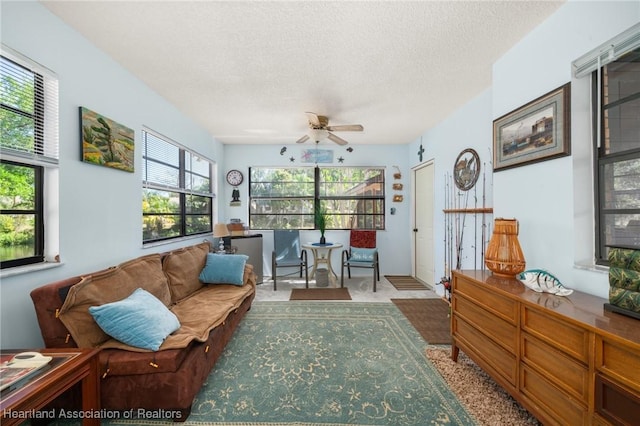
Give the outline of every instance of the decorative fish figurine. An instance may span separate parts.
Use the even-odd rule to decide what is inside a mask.
[[[554,294],[560,296],[567,296],[574,292],[572,289],[568,289],[563,286],[559,279],[547,271],[540,269],[530,269],[519,274],[518,279],[527,287],[537,292],[545,292]]]

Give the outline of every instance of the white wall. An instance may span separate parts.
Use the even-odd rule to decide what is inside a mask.
[[[50,282],[111,266],[136,256],[192,244],[193,240],[180,242],[146,249],[142,249],[141,190],[141,161],[142,157],[140,133],[142,126],[146,126],[190,147],[210,159],[220,161],[224,149],[205,130],[183,115],[170,104],[79,35],[38,3],[30,2],[2,2],[1,41],[6,45],[57,73],[59,78],[60,96],[60,257],[63,264],[56,268],[3,278],[0,287],[0,348],[40,347],[42,343],[29,293],[34,288]],[[80,162],[79,106],[85,106],[135,130],[136,134],[136,169],[134,174]]]
[[[428,161],[434,161],[434,177],[435,197],[434,206],[435,276],[437,280],[445,275],[445,234],[449,235],[448,228],[452,228],[450,234],[455,235],[456,229],[462,230],[462,222],[464,221],[461,258],[462,269],[482,268],[481,256],[482,252],[483,218],[485,234],[489,236],[490,228],[492,224],[492,215],[473,214],[463,215],[450,214],[446,229],[444,209],[453,207],[452,197],[458,197],[457,205],[461,208],[473,208],[492,207],[492,162],[490,145],[492,132],[491,115],[491,92],[488,88],[463,107],[411,144],[410,153],[410,166],[415,169]],[[466,148],[474,148],[480,159],[480,173],[477,183],[468,193],[457,190],[452,180],[453,167],[459,154]],[[425,150],[422,163],[417,155],[421,144]],[[455,253],[451,267],[455,269]],[[449,194],[445,206],[445,191]],[[442,287],[437,287],[437,291],[442,292]],[[459,225],[454,225],[457,218]],[[455,195],[450,195],[453,190]]]
[[[554,273],[566,286],[606,298],[608,294],[607,271],[597,271],[593,264],[593,190],[591,172],[591,143],[589,95],[588,79],[572,80],[571,67],[572,61],[638,22],[640,18],[640,2],[594,2],[570,1],[522,40],[494,64],[491,93],[481,95],[424,135],[423,142],[441,170],[450,170],[458,152],[467,147],[476,148],[482,160],[491,158],[493,120],[568,82],[572,81],[572,112],[571,116],[572,156],[565,157],[493,173],[493,197],[494,217],[517,218],[520,223],[519,239],[529,268],[542,268]],[[475,117],[482,117],[470,131],[470,124]],[[421,141],[413,141],[411,151],[416,151]],[[441,212],[441,206],[436,205],[436,212]],[[462,267],[469,268],[468,261]],[[444,143],[448,146],[435,146]]]
[[[385,145],[351,146],[354,152],[348,152],[345,147],[322,141],[318,148],[334,150],[334,163],[319,164],[322,166],[379,166],[386,167],[386,229],[377,233],[377,238],[380,255],[381,274],[409,274],[411,270],[411,229],[408,225],[410,212],[409,187],[408,145]],[[241,195],[241,207],[229,207],[232,188],[227,184],[221,192],[220,208],[226,220],[233,218],[238,218],[248,225],[248,167],[253,166],[285,167],[290,166],[314,166],[314,163],[301,163],[301,150],[306,149],[313,149],[314,145],[261,145],[225,145],[224,162],[224,173],[232,169],[239,169],[245,176],[244,182],[239,188]],[[269,277],[271,273],[271,253],[273,249],[273,231],[251,230],[263,234],[263,259],[265,276]],[[391,185],[396,181],[392,177],[398,166],[402,174],[404,203],[391,202],[393,195],[400,192],[392,190]],[[328,241],[342,243],[345,248],[349,246],[349,232],[328,230],[325,235]],[[301,231],[301,240],[312,242],[319,240],[320,236],[319,231]],[[341,250],[334,250],[332,254],[332,266],[339,272]],[[353,275],[368,274],[366,269],[353,269]],[[397,210],[393,216],[388,213],[393,206]],[[284,146],[286,150],[282,156],[280,151]],[[343,162],[338,161],[339,156],[343,158]],[[295,158],[294,162],[290,162],[290,157]]]
[[[587,271],[576,267],[578,262],[593,263],[593,187],[590,173],[592,142],[590,127],[589,91],[588,78],[572,82],[572,156],[517,168],[494,174],[496,212],[501,215],[517,217],[521,225],[520,241],[529,267],[545,268],[552,272],[567,286],[608,298],[608,278],[606,272]],[[493,119],[559,86],[572,80],[571,62],[640,21],[640,2],[584,2],[572,1],[563,6],[551,17],[495,63],[493,81]],[[530,59],[538,56],[542,51],[548,60],[540,61]]]

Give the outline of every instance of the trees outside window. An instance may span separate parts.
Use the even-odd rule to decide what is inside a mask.
[[[2,269],[43,262],[45,258],[45,240],[47,233],[45,227],[44,207],[46,200],[45,181],[50,174],[47,170],[58,169],[58,116],[57,112],[58,96],[57,78],[49,71],[3,46],[0,62],[0,153],[3,157],[0,161],[0,262]],[[47,225],[50,229],[58,225],[51,220]],[[55,179],[49,179],[49,186],[55,185]]]
[[[384,205],[385,169],[380,167],[294,167],[286,168],[264,167],[252,167],[250,171],[249,192],[249,221],[251,229],[315,229],[314,213],[318,207],[327,213],[327,229],[385,229]]]
[[[143,160],[143,201],[142,205],[143,225],[143,242],[146,243],[212,232],[213,204],[213,162],[196,154],[158,134],[145,130],[143,134],[144,151]]]

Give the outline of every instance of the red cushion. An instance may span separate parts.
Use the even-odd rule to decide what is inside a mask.
[[[350,247],[367,248],[376,248],[376,230],[351,230],[350,237]]]

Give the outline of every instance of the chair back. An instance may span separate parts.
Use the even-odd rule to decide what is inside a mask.
[[[274,230],[274,250],[277,263],[292,261],[299,263],[301,254],[301,247],[299,230]]]
[[[365,248],[376,248],[376,239],[377,231],[373,230],[350,230],[350,247]]]

